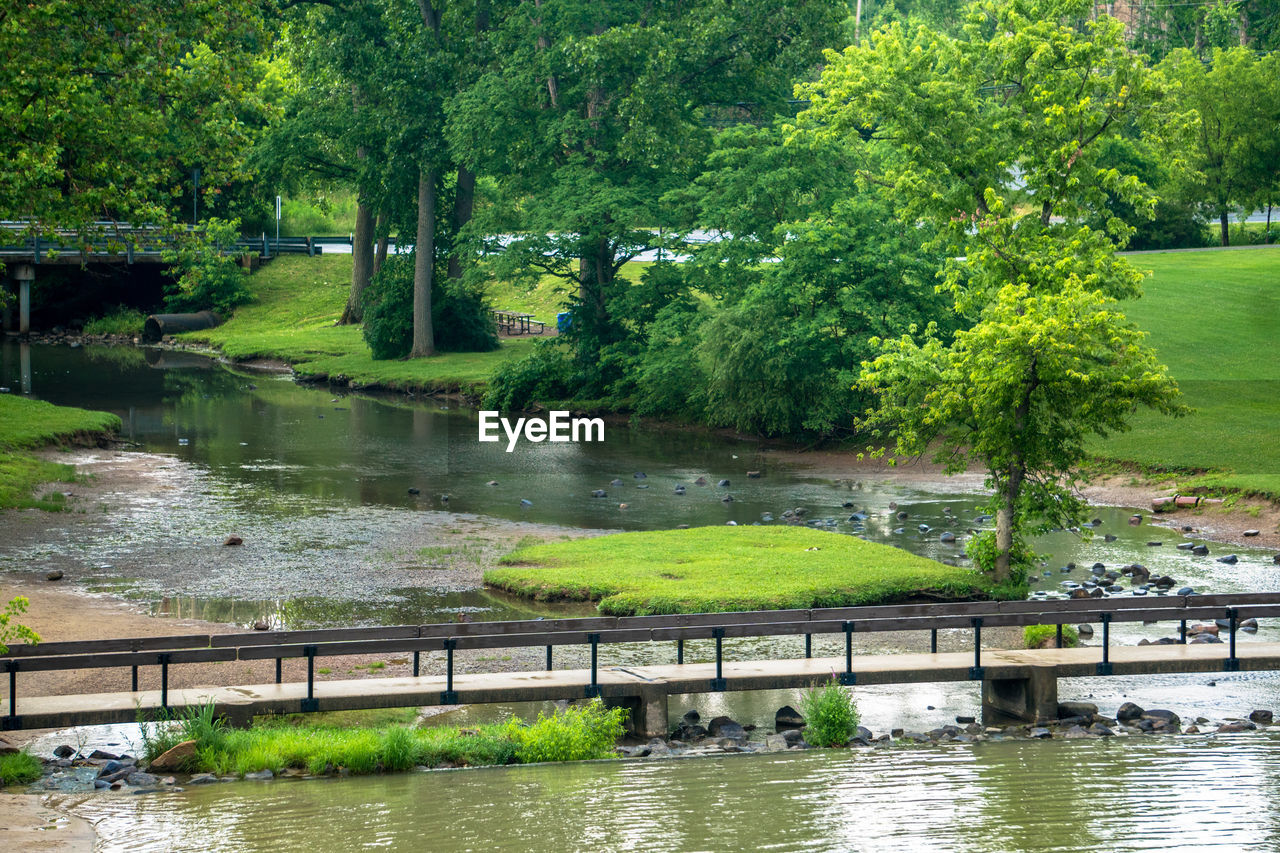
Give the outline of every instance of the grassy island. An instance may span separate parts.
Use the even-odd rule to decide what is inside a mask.
[[[924,597],[966,598],[992,595],[990,580],[974,570],[950,566],[897,549],[844,535],[800,527],[717,526],[677,530],[636,532],[523,547],[502,559],[503,567],[485,572],[485,583],[520,595],[543,600],[597,601],[602,612],[613,615],[640,615],[868,605],[906,602]]]
[[[36,498],[34,491],[39,484],[49,482],[73,482],[75,474],[73,466],[46,461],[19,451],[43,446],[70,443],[92,443],[102,440],[107,434],[120,428],[121,420],[113,414],[61,406],[10,394],[0,395],[0,508],[37,508],[55,511],[63,507],[62,494]]]

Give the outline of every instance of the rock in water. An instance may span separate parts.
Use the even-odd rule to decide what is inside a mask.
[[[1098,713],[1097,705],[1093,703],[1080,701],[1059,701],[1057,711],[1059,719],[1077,717],[1090,718]]]
[[[714,738],[729,738],[737,740],[745,740],[747,736],[746,732],[740,724],[725,715],[712,719],[708,724],[707,729],[710,736]]]
[[[252,626],[253,630],[258,631],[265,631],[270,630],[270,625],[268,621],[264,620],[256,620]]]
[[[61,580],[64,576],[63,571],[59,570],[55,570],[48,573],[46,577],[48,581],[56,581]]]
[[[1126,702],[1117,710],[1116,719],[1122,721],[1127,721],[1141,718],[1145,712],[1141,707],[1131,702]]]
[[[1230,565],[1238,564],[1238,557],[1233,554],[1229,554],[1216,559],[1217,562]]]
[[[240,536],[234,535],[229,535],[224,541],[223,546],[239,546],[243,545],[243,540]]]
[[[1273,711],[1265,709],[1259,709],[1251,712],[1249,716],[1250,721],[1260,725],[1272,726],[1273,720]]]
[[[148,767],[148,771],[179,771],[183,769],[183,763],[196,754],[197,744],[196,740],[188,740],[176,745],[152,761]]]
[[[796,729],[803,728],[806,724],[805,718],[793,707],[788,705],[778,709],[775,715],[775,730],[780,731],[784,729]]]

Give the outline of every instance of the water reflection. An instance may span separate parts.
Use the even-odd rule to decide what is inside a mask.
[[[346,848],[453,851],[774,850],[843,851],[998,851],[1276,849],[1278,834],[1275,806],[1280,789],[1280,738],[1267,734],[1236,738],[1166,737],[1100,741],[1009,742],[919,750],[827,751],[792,754],[484,769],[318,782],[235,783],[151,797],[101,795],[61,798],[61,804],[95,823],[104,850],[329,850],[338,838]]]

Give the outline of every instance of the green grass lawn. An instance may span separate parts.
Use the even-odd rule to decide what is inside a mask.
[[[42,401],[6,394],[0,396],[0,508],[36,508],[59,511],[64,506],[62,493],[52,493],[41,498],[34,495],[35,486],[48,482],[73,482],[76,477],[73,466],[45,461],[19,451],[51,444],[97,440],[107,433],[121,428],[120,418],[112,414],[69,407],[56,406]]]
[[[484,385],[498,366],[525,353],[537,337],[503,339],[499,349],[488,353],[446,353],[429,359],[373,360],[358,326],[337,326],[350,289],[351,255],[288,256],[275,259],[255,273],[248,282],[255,301],[237,309],[231,319],[219,328],[183,334],[180,339],[215,346],[231,359],[271,358],[288,362],[301,377],[344,379],[356,387],[377,387],[405,391],[443,391],[474,390]],[[565,310],[568,293],[559,279],[545,275],[536,287],[528,290],[508,283],[492,283],[487,293],[492,308],[526,312],[554,327],[557,312]],[[646,265],[632,262],[620,274],[634,281]]]
[[[895,548],[867,542],[855,537],[798,527],[716,527],[621,533],[602,537],[535,545],[517,550],[500,560],[505,566],[485,572],[485,583],[527,597],[550,600],[597,600],[601,612],[614,615],[640,615],[868,605],[910,601],[923,592],[953,597],[987,597],[992,591],[988,578],[972,570],[948,566]]]
[[[532,340],[504,340],[499,349],[489,353],[447,353],[428,359],[374,361],[358,326],[337,326],[350,288],[351,258],[347,254],[314,257],[284,256],[269,263],[251,277],[249,285],[256,299],[236,310],[234,316],[219,328],[184,334],[182,339],[212,344],[232,359],[274,358],[289,362],[300,376],[343,378],[359,388],[373,386],[406,391],[429,390],[455,391],[482,385],[498,366],[525,351]]]
[[[1180,486],[1237,489],[1280,499],[1280,247],[1230,251],[1178,252],[1132,256],[1136,266],[1154,271],[1142,299],[1124,306],[1131,319],[1150,334],[1150,342],[1178,382],[1194,414],[1174,420],[1143,410],[1134,417],[1134,430],[1098,443],[1095,448],[1103,457],[1161,469],[1213,471],[1209,477],[1180,481]]]

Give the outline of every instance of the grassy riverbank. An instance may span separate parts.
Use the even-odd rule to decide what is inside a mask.
[[[344,725],[331,718],[320,722],[294,717],[259,721],[247,729],[229,729],[214,717],[212,706],[192,709],[174,723],[143,723],[143,755],[149,763],[180,743],[194,741],[194,754],[183,761],[184,771],[241,775],[269,770],[275,775],[292,770],[317,775],[343,770],[352,774],[404,771],[415,767],[480,766],[595,759],[610,756],[615,743],[624,733],[625,710],[607,709],[598,700],[585,705],[572,706],[528,724],[514,717],[501,724],[470,728],[372,724],[348,720]]]
[[[288,362],[301,377],[346,381],[355,387],[374,387],[405,391],[466,391],[484,383],[500,364],[525,352],[531,339],[503,340],[499,349],[486,353],[446,353],[427,359],[374,361],[358,326],[336,326],[350,292],[351,260],[349,254],[318,257],[286,256],[276,259],[255,273],[248,282],[255,300],[237,309],[233,317],[218,328],[181,335],[181,339],[216,346],[227,356],[235,360],[270,359]]]
[[[1280,247],[1230,251],[1181,252],[1133,256],[1134,265],[1154,271],[1142,299],[1124,307],[1134,323],[1150,333],[1150,341],[1179,384],[1194,413],[1178,421],[1143,410],[1134,417],[1134,430],[1099,443],[1097,449],[1102,456],[1160,470],[1213,472],[1207,475],[1180,477],[1179,487],[1237,490],[1280,500],[1280,444],[1274,436],[1280,417],[1280,291]]]
[[[1185,477],[1180,486],[1243,491],[1280,499],[1280,442],[1273,441],[1272,426],[1280,415],[1280,365],[1273,343],[1280,334],[1280,247],[1244,250],[1155,253],[1131,256],[1134,265],[1154,271],[1142,299],[1125,307],[1134,321],[1143,328],[1196,411],[1187,418],[1173,420],[1146,412],[1136,413],[1133,431],[1095,443],[1094,450],[1102,457],[1151,469],[1213,473]],[[255,299],[220,328],[183,335],[184,339],[212,344],[234,359],[276,359],[289,362],[302,377],[341,379],[359,387],[378,387],[402,391],[475,390],[482,386],[500,365],[525,353],[533,338],[506,340],[492,353],[451,353],[428,359],[373,361],[357,326],[334,326],[346,301],[350,278],[350,255],[312,257],[286,256],[272,261],[250,279]],[[495,307],[526,311],[551,323],[565,296],[550,278],[530,292],[501,282],[490,286],[489,296]],[[638,276],[643,264],[628,264],[623,276]]]
[[[849,606],[904,602],[923,597],[986,597],[995,592],[988,578],[972,570],[949,566],[901,550],[847,536],[799,527],[716,526],[678,530],[635,532],[524,547],[501,559],[504,567],[485,572],[485,583],[513,593],[541,600],[597,601],[601,612],[616,615],[636,615]]]
[[[62,509],[64,505],[61,492],[38,497],[33,492],[38,485],[49,482],[74,482],[75,473],[73,466],[46,461],[20,451],[55,444],[95,442],[121,427],[121,420],[113,414],[59,406],[10,394],[0,395],[0,509],[19,508],[36,508],[54,511]]]

